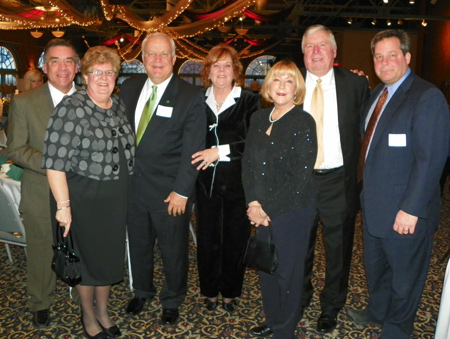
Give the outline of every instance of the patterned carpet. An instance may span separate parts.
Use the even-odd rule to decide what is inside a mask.
[[[137,316],[126,315],[124,310],[132,294],[129,289],[128,271],[125,264],[125,278],[120,284],[113,286],[110,307],[112,318],[122,330],[124,339],[159,338],[207,339],[252,338],[248,333],[248,329],[264,321],[258,278],[254,270],[247,270],[242,296],[238,300],[238,310],[230,315],[219,306],[215,311],[209,312],[202,306],[203,298],[200,294],[197,279],[196,258],[196,249],[191,241],[188,297],[180,309],[180,320],[175,326],[164,326],[159,323],[160,305],[158,298],[147,304],[143,312]],[[31,338],[36,339],[52,338],[65,339],[84,338],[83,331],[80,322],[80,307],[69,298],[68,287],[58,281],[56,302],[51,310],[51,328],[44,330],[35,330],[31,323],[31,314],[28,310],[26,300],[25,257],[23,249],[12,245],[14,264],[9,263],[5,249],[0,245],[0,329],[0,338],[17,339]],[[443,279],[447,260],[441,261],[449,246],[450,226],[450,201],[443,200],[442,224],[436,234],[432,260],[425,291],[416,318],[414,338],[428,339],[433,338],[438,312]],[[316,250],[317,256],[315,267],[314,283],[316,292],[311,304],[305,311],[304,317],[298,326],[298,337],[311,339],[320,338],[362,338],[373,339],[378,337],[379,332],[378,328],[365,328],[352,324],[343,311],[338,315],[338,327],[330,334],[322,335],[316,331],[316,320],[320,313],[317,291],[321,289],[324,282],[324,267],[323,244],[318,241]],[[362,234],[360,222],[358,221],[356,234],[350,285],[347,306],[351,308],[364,307],[367,299],[367,290],[362,260]],[[157,286],[161,286],[162,272],[161,263],[158,258],[156,274]]]

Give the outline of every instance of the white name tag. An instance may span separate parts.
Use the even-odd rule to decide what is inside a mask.
[[[171,118],[173,109],[173,107],[170,107],[159,105],[157,109],[156,115],[159,116],[167,118]]]
[[[392,147],[406,147],[406,134],[389,134],[389,146]]]

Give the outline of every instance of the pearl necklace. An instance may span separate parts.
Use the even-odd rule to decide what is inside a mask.
[[[275,110],[275,108],[272,110],[269,116],[269,122],[273,124],[275,122],[279,120],[294,107],[296,106],[294,104],[292,107],[281,115],[280,116],[280,117],[274,120],[272,118],[273,113]]]

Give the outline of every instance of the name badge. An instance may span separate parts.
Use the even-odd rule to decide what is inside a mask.
[[[392,147],[406,147],[406,134],[389,134],[389,146]]]
[[[157,109],[156,115],[162,117],[167,118],[171,118],[173,109],[173,107],[170,107],[159,105]]]

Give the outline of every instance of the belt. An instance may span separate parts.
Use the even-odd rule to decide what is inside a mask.
[[[313,170],[313,174],[320,176],[329,174],[334,172],[344,167],[342,166],[338,167],[329,169],[315,169]]]

